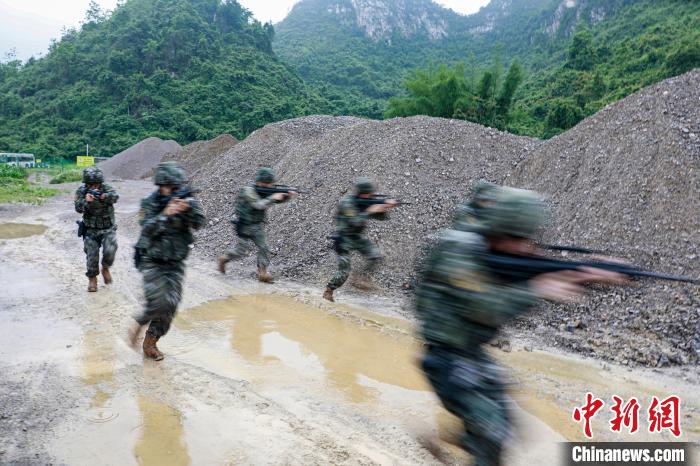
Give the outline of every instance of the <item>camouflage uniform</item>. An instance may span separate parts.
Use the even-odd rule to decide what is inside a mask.
[[[368,275],[375,270],[382,257],[376,246],[367,238],[363,234],[369,220],[389,220],[388,213],[372,214],[366,212],[356,204],[354,194],[344,196],[339,203],[335,219],[336,229],[336,252],[338,256],[338,270],[329,281],[327,287],[332,291],[342,286],[349,276],[351,269],[351,260],[350,253],[354,250],[359,251],[367,260],[365,271]]]
[[[219,258],[219,270],[225,274],[225,264],[230,261],[239,259],[247,255],[254,244],[258,250],[257,256],[258,280],[265,282],[273,282],[272,277],[268,274],[267,269],[270,263],[270,251],[264,229],[266,221],[266,212],[269,207],[275,204],[285,202],[289,198],[279,201],[275,200],[270,196],[260,194],[255,185],[251,185],[241,189],[237,198],[235,210],[236,217],[233,221],[238,238],[237,244]],[[275,179],[274,171],[269,168],[261,168],[256,175],[256,183],[274,183]]]
[[[119,198],[117,192],[107,184],[103,183],[102,172],[98,169],[87,169],[84,173],[84,182],[87,176],[95,176],[100,185],[100,191],[106,195],[104,200],[96,198],[91,202],[85,201],[88,189],[84,183],[76,191],[74,204],[76,212],[83,214],[83,219],[86,229],[83,239],[87,265],[86,276],[90,278],[95,277],[99,274],[99,256],[100,246],[102,250],[102,266],[108,268],[113,265],[117,249],[116,226],[114,210],[113,206]]]
[[[180,215],[166,216],[163,212],[166,206],[166,199],[156,191],[141,201],[140,223],[142,228],[140,237],[136,246],[141,254],[139,269],[143,275],[146,306],[142,313],[134,318],[141,325],[150,324],[146,333],[157,340],[168,332],[182,295],[182,284],[184,277],[184,261],[189,256],[190,247],[194,240],[191,230],[197,230],[205,224],[205,218],[200,203],[194,198],[188,198],[190,209]],[[156,171],[156,184],[181,186],[186,180],[184,172],[177,164],[165,162],[159,165]],[[165,171],[165,181],[158,178]]]
[[[460,440],[463,447],[474,456],[475,465],[499,465],[504,441],[508,438],[511,426],[510,403],[506,392],[505,373],[488,355],[484,347],[509,320],[527,311],[537,300],[536,294],[524,283],[504,283],[494,276],[483,263],[483,258],[489,253],[486,240],[479,232],[463,230],[464,224],[474,224],[469,220],[458,216],[452,228],[445,231],[428,261],[422,282],[417,289],[416,309],[421,325],[421,333],[426,343],[426,353],[423,359],[422,367],[445,408],[460,418],[464,425],[465,433]],[[530,192],[498,187],[495,199],[501,205],[498,196],[500,192],[515,200],[521,212],[506,210],[498,211],[496,216],[483,215],[483,232],[529,236],[532,231],[530,225],[541,222],[541,206]],[[468,206],[462,206],[462,212],[474,213]],[[500,228],[490,219],[501,218]]]
[[[277,202],[268,197],[261,197],[256,191],[254,186],[246,186],[240,190],[236,205],[236,231],[239,239],[235,246],[226,252],[226,256],[229,261],[239,259],[247,255],[254,244],[258,248],[257,261],[258,267],[268,268],[270,261],[270,251],[263,226],[266,220],[266,210]]]

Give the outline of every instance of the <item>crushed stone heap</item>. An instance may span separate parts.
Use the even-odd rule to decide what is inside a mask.
[[[275,169],[280,183],[303,187],[311,192],[291,202],[272,208],[269,213],[268,236],[274,254],[272,268],[278,274],[320,285],[326,281],[336,268],[335,257],[327,237],[333,230],[333,219],[338,200],[352,189],[354,179],[361,175],[369,176],[377,182],[381,192],[395,196],[414,205],[397,208],[388,222],[373,222],[368,230],[387,258],[376,278],[389,290],[398,290],[412,280],[415,260],[424,237],[448,222],[456,203],[465,198],[472,184],[480,178],[500,179],[541,142],[534,139],[518,137],[467,122],[423,117],[377,121],[356,118],[311,116],[269,125],[255,132],[211,165],[192,176],[193,184],[202,189],[201,198],[211,224],[200,234],[199,245],[206,244],[207,253],[214,255],[222,252],[235,238],[229,219],[233,212],[235,195],[242,186],[251,183],[258,167],[270,165]]]
[[[105,161],[99,164],[106,177],[113,179],[136,180],[141,179],[150,172],[162,159],[165,154],[179,151],[183,149],[176,141],[170,140],[165,140],[155,137],[149,137]]]
[[[508,184],[536,190],[547,195],[553,205],[554,217],[547,241],[574,244],[603,250],[655,271],[700,277],[700,69],[645,89],[607,107],[569,131],[542,144],[509,177]],[[574,331],[555,334],[556,343],[587,354],[603,356],[624,363],[640,363],[653,366],[698,362],[700,355],[700,286],[650,280],[642,280],[627,288],[597,292],[580,304],[558,307],[558,312],[546,311],[528,321],[534,329],[547,334],[552,327],[577,327]]]
[[[197,141],[185,146],[180,150],[165,155],[162,160],[171,160],[176,161],[181,164],[190,175],[195,174],[201,170],[205,170],[208,165],[212,163],[217,163],[217,158],[221,155],[229,150],[239,142],[229,134],[222,134],[211,140]]]
[[[365,174],[378,182],[379,190],[413,204],[395,209],[389,222],[373,222],[368,230],[386,257],[375,278],[386,293],[399,293],[412,284],[419,255],[436,231],[448,224],[456,204],[466,197],[474,181],[482,178],[509,185],[534,189],[547,195],[553,207],[553,222],[546,240],[603,249],[645,267],[662,272],[700,276],[700,140],[700,70],[696,70],[645,89],[605,109],[564,134],[547,141],[516,136],[467,122],[424,117],[376,121],[347,117],[312,116],[271,124],[261,129],[192,174],[193,184],[199,188],[210,224],[199,234],[197,247],[213,259],[235,240],[230,220],[237,191],[252,180],[259,166],[271,166],[277,171],[279,182],[308,189],[311,193],[271,209],[267,231],[273,255],[272,272],[321,288],[335,269],[335,257],[327,237],[333,230],[333,217],[338,199],[351,190],[354,178]],[[545,341],[590,355],[625,363],[658,366],[699,362],[700,350],[700,291],[697,286],[645,280],[627,287],[596,292],[578,304],[550,306],[518,323],[519,327],[543,337]],[[252,254],[245,263],[233,265],[232,270],[254,271]],[[353,256],[355,271],[361,265]]]

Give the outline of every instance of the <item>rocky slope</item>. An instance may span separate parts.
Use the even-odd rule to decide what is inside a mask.
[[[371,237],[378,241],[386,257],[386,262],[377,279],[389,290],[398,291],[412,281],[414,264],[425,236],[449,221],[456,203],[466,196],[473,182],[481,178],[499,179],[540,143],[536,140],[514,136],[466,122],[423,117],[378,121],[344,117],[307,117],[269,125],[254,133],[208,167],[193,175],[193,183],[204,190],[201,197],[211,224],[201,235],[200,244],[207,244],[207,250],[212,256],[221,253],[233,239],[233,230],[228,221],[233,211],[233,198],[240,187],[252,180],[258,166],[273,166],[281,183],[299,186],[311,191],[290,203],[275,207],[270,212],[268,230],[274,256],[274,272],[321,286],[335,270],[335,256],[326,237],[333,232],[333,217],[338,200],[352,189],[353,180],[360,175],[370,176],[378,183],[380,191],[414,204],[395,210],[390,221],[374,223],[369,229]]]
[[[700,69],[646,89],[603,110],[566,133],[543,144],[508,179],[508,184],[534,189],[547,195],[553,203],[554,216],[548,240],[563,243],[574,243],[606,251],[652,269],[669,273],[700,276]],[[645,280],[625,290],[599,293],[580,305],[563,307],[556,313],[543,313],[541,317],[549,328],[580,321],[586,330],[575,330],[579,335],[564,333],[556,337],[561,343],[592,354],[606,353],[619,362],[632,361],[653,365],[671,362],[697,362],[700,355],[700,290],[697,286]]]
[[[414,203],[394,211],[391,221],[371,224],[368,235],[378,243],[386,259],[376,278],[386,293],[399,293],[413,281],[415,262],[430,236],[449,222],[455,204],[465,197],[472,183],[479,178],[538,190],[549,196],[554,216],[547,240],[600,248],[655,270],[699,276],[700,213],[697,208],[700,191],[700,69],[639,92],[595,115],[564,135],[545,142],[514,136],[465,122],[421,117],[380,121],[343,117],[306,117],[265,126],[192,177],[195,184],[205,189],[201,195],[210,223],[200,235],[198,246],[213,259],[233,241],[233,231],[229,223],[235,192],[252,179],[258,166],[274,166],[282,183],[306,187],[311,193],[272,209],[267,229],[274,254],[272,272],[321,287],[335,268],[335,257],[325,236],[331,233],[336,200],[349,191],[354,177],[367,174],[377,179],[381,191]],[[549,308],[519,324],[528,334],[537,333],[550,342],[589,354],[632,364],[659,365],[697,363],[700,340],[698,290],[696,286],[646,281],[621,289],[599,292],[577,305]],[[245,263],[234,265],[234,272],[253,273],[252,256]]]

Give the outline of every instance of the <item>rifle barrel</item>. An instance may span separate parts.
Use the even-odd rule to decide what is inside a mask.
[[[517,281],[528,280],[541,274],[566,270],[575,270],[585,267],[598,268],[631,276],[654,278],[658,279],[699,284],[700,280],[685,276],[680,276],[643,270],[631,265],[608,262],[583,262],[565,261],[536,257],[523,257],[489,254],[484,256],[485,263],[497,274]]]
[[[578,253],[583,254],[604,254],[603,251],[586,248],[577,246],[559,245],[542,245],[543,248],[554,251],[562,251]]]

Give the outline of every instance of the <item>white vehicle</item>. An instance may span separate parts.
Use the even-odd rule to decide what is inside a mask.
[[[25,168],[32,168],[36,166],[35,157],[33,154],[11,153],[0,153],[0,164],[5,164],[9,166],[17,166]]]

